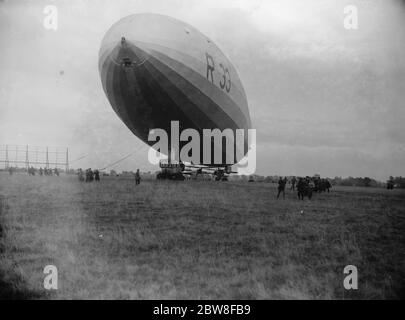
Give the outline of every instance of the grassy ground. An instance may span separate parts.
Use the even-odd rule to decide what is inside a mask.
[[[274,185],[263,183],[246,183],[195,181],[178,182],[144,181],[137,188],[132,181],[113,178],[105,179],[98,184],[79,183],[75,177],[29,177],[25,175],[0,173],[0,297],[27,298],[190,299],[342,299],[365,298],[375,299],[404,298],[405,278],[405,191],[364,188],[333,188],[330,194],[316,194],[312,200],[299,201],[292,192],[288,192],[285,199],[275,199],[276,189]],[[49,291],[43,288],[43,267],[49,264],[56,265],[59,275],[59,290]],[[350,264],[357,266],[359,274],[359,289],[348,291],[343,288],[343,268]]]

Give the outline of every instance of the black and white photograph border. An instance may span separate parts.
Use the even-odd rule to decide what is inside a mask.
[[[405,296],[405,54],[405,1],[396,0],[117,0],[0,0],[0,267],[0,300],[230,300],[237,302],[187,305],[156,303],[150,310],[150,316],[224,315],[247,316],[253,312],[247,300],[402,300]]]

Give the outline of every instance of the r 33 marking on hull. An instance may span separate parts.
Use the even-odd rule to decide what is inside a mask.
[[[222,76],[219,85],[222,90],[226,89],[224,90],[229,93],[231,88],[231,79],[230,74],[228,68],[221,63],[219,63],[219,67],[220,67],[222,71]],[[215,70],[215,63],[213,57],[207,53],[206,54],[207,67],[206,78],[209,80],[213,83],[214,83],[213,71]]]

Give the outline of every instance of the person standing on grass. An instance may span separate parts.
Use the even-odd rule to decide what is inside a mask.
[[[80,180],[81,182],[85,180],[83,172],[84,171],[80,168],[79,168],[77,173],[78,175],[79,182]]]
[[[97,169],[95,170],[94,171],[94,177],[96,182],[99,182],[100,180],[99,170]]]
[[[141,180],[139,169],[138,168],[135,174],[135,184],[138,185],[140,184],[140,180]]]
[[[87,168],[89,169],[86,169],[86,180],[84,181],[88,182],[92,182],[94,177],[93,174],[93,170],[92,172],[91,168]]]
[[[291,190],[294,191],[295,190],[295,186],[297,181],[295,176],[294,175],[291,181]]]
[[[282,177],[280,177],[278,181],[278,189],[277,200],[279,197],[281,192],[283,195],[283,200],[285,197],[285,186],[287,182],[287,178],[282,179]]]

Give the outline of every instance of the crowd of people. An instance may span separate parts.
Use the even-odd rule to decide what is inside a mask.
[[[54,175],[59,176],[59,170],[56,168],[52,169],[48,168],[41,169],[43,168],[41,166],[38,170],[40,176],[44,175],[49,176],[50,176]],[[31,171],[35,174],[35,169],[33,168],[32,167]]]
[[[84,171],[80,167],[77,171],[77,173],[79,181],[84,182],[92,182],[94,181],[99,182],[100,180],[100,171],[97,169],[93,170],[89,168]],[[138,185],[140,184],[141,177],[139,169],[138,168],[135,174],[135,184]]]
[[[100,173],[98,169],[93,170],[90,168],[86,169],[84,173],[81,168],[79,168],[77,173],[78,175],[79,181],[92,182],[94,181],[99,182],[100,180]]]
[[[331,184],[328,179],[321,178],[318,176],[312,178],[308,176],[304,178],[305,177],[298,177],[298,180],[295,176],[290,179],[290,186],[291,184],[290,190],[294,191],[297,190],[297,194],[299,199],[303,200],[306,195],[310,200],[313,192],[330,192]],[[285,189],[288,181],[287,177],[280,177],[278,181],[278,190],[277,197],[278,199],[282,193],[283,198],[285,198]]]
[[[290,191],[297,191],[298,198],[303,200],[305,196],[311,199],[313,192],[327,192],[329,193],[332,186],[328,179],[320,178],[319,176],[309,177],[310,176],[302,177],[296,177],[294,176],[289,179],[286,177],[280,177],[278,181],[277,196],[277,200],[281,195],[285,199],[286,188],[288,181],[290,184]],[[77,171],[79,181],[86,182],[100,181],[100,171],[97,169],[93,170],[89,168],[84,171],[80,167]],[[37,169],[31,166],[32,167],[28,167],[27,171],[30,176],[35,176],[37,172],[41,176],[59,176],[59,170],[56,168],[41,168]],[[139,185],[141,180],[140,170],[138,168],[134,175],[135,181],[135,185]],[[8,171],[11,176],[15,169],[9,166]]]
[[[59,173],[60,175],[58,168],[53,168],[55,169],[49,168],[44,167],[46,168],[39,167],[41,168],[37,169],[32,166],[30,167],[28,167],[27,170],[28,175],[33,176],[34,176],[38,173],[41,176],[45,175],[46,176],[54,176],[52,175],[59,176]],[[9,167],[8,170],[9,174],[12,175],[16,169],[12,167]]]

